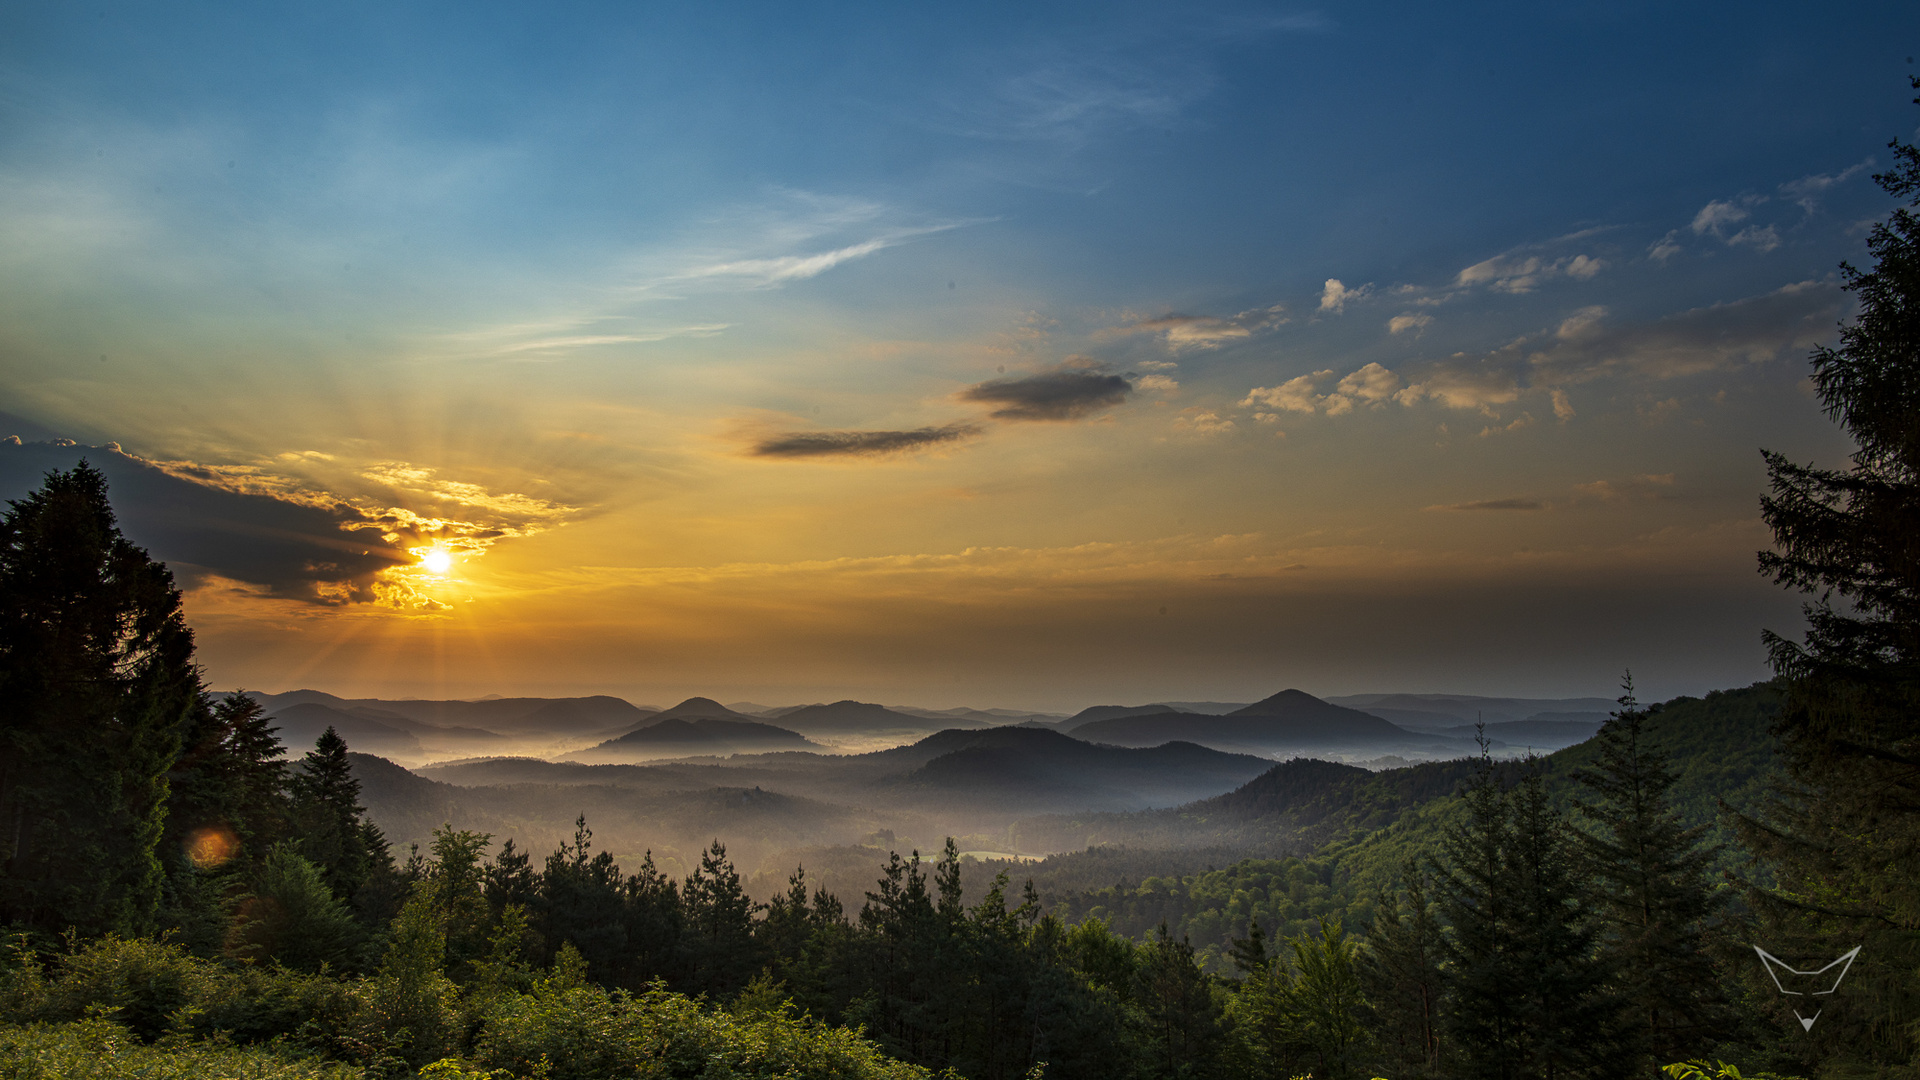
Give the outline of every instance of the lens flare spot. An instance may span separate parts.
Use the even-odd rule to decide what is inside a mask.
[[[196,830],[186,839],[186,854],[196,867],[203,870],[216,868],[231,859],[237,852],[240,845],[238,837],[225,825],[217,825]]]

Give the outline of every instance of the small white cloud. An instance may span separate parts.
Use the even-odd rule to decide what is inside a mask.
[[[1338,314],[1342,313],[1346,303],[1363,299],[1370,293],[1372,286],[1368,284],[1353,288],[1346,287],[1339,279],[1327,279],[1324,285],[1318,311]]]
[[[1376,362],[1370,363],[1344,377],[1337,385],[1336,391],[1340,394],[1367,404],[1378,404],[1390,398],[1401,388],[1401,380],[1399,376]]]
[[[1709,232],[1719,237],[1726,228],[1747,219],[1750,215],[1748,210],[1732,202],[1715,200],[1710,202],[1697,213],[1690,226],[1692,232],[1698,236]]]
[[[1221,435],[1233,431],[1237,425],[1231,418],[1223,418],[1211,411],[1191,412],[1172,421],[1175,428],[1203,435]]]
[[[1769,225],[1763,228],[1751,225],[1725,240],[1728,245],[1748,246],[1763,253],[1769,252],[1780,246],[1781,240],[1775,226]]]
[[[1547,279],[1560,276],[1589,281],[1606,266],[1604,260],[1583,254],[1549,260],[1537,255],[1525,255],[1509,252],[1469,266],[1456,275],[1455,284],[1460,287],[1487,286],[1495,291],[1519,294],[1531,292]]]
[[[1166,394],[1177,392],[1180,384],[1174,379],[1163,375],[1151,374],[1138,378],[1134,384],[1137,389],[1144,391]]]
[[[1334,374],[1333,370],[1324,370],[1308,375],[1299,376],[1273,387],[1256,387],[1239,403],[1242,408],[1261,406],[1277,410],[1306,413],[1317,413],[1321,399],[1316,390],[1318,383]]]
[[[1253,414],[1253,418],[1256,422],[1264,424],[1277,424],[1281,418],[1278,414],[1269,412],[1257,412]]]
[[[1874,165],[1874,159],[1870,157],[1836,174],[1823,174],[1809,176],[1780,185],[1780,190],[1805,211],[1811,213],[1817,208],[1818,198],[1829,189],[1861,174]]]
[[[1576,340],[1592,336],[1609,311],[1603,306],[1589,306],[1580,309],[1561,322],[1555,336],[1564,341]]]
[[[1172,361],[1152,360],[1136,362],[1133,366],[1137,367],[1144,371],[1153,372],[1170,371],[1178,368],[1178,364]]]
[[[1576,414],[1565,391],[1556,387],[1551,392],[1551,396],[1553,411],[1557,419],[1564,423],[1573,418]]]
[[[1570,277],[1581,280],[1590,280],[1600,272],[1606,265],[1603,260],[1582,254],[1574,256],[1566,265],[1563,271]]]
[[[1648,257],[1663,264],[1676,254],[1680,253],[1683,249],[1676,241],[1678,230],[1669,231],[1661,240],[1649,246]]]
[[[1420,330],[1431,324],[1433,320],[1432,316],[1426,314],[1412,313],[1405,313],[1392,317],[1388,322],[1389,333],[1396,335],[1412,330]]]

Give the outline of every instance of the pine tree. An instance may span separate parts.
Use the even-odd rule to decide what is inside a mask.
[[[1527,776],[1511,794],[1502,791],[1483,750],[1481,769],[1464,794],[1468,820],[1445,833],[1441,859],[1431,864],[1440,910],[1454,929],[1445,950],[1452,974],[1446,1027],[1461,1076],[1508,1080],[1524,1077],[1607,1077],[1626,1074],[1627,1067],[1612,1017],[1619,1007],[1606,988],[1608,969],[1595,953],[1590,917],[1581,902],[1584,889],[1564,822],[1550,802],[1538,771]]]
[[[1426,893],[1426,877],[1414,865],[1403,868],[1403,891],[1399,894],[1382,891],[1377,901],[1375,918],[1368,936],[1369,949],[1362,955],[1359,967],[1376,1033],[1388,1070],[1396,1077],[1420,1078],[1437,1076],[1441,1063],[1440,1022],[1446,985],[1441,969],[1443,944],[1440,927]]]
[[[109,503],[105,476],[84,461],[70,471],[48,473],[41,488],[14,502],[0,521],[0,737],[0,920],[54,932],[72,925],[88,933],[150,930],[165,878],[157,850],[164,827],[168,768],[173,765],[200,690],[193,646],[170,571],[122,536]]]
[[[703,854],[700,863],[681,888],[681,901],[685,915],[685,944],[690,954],[692,970],[690,984],[694,992],[705,992],[718,997],[729,996],[742,989],[760,967],[753,939],[753,915],[757,906],[744,892],[736,869],[727,858],[724,846],[717,838]]]
[[[1135,997],[1144,1015],[1147,1033],[1156,1057],[1156,1073],[1170,1080],[1210,1076],[1216,1067],[1221,1048],[1223,1003],[1215,1000],[1210,985],[1195,960],[1194,949],[1185,934],[1175,940],[1167,923],[1161,922],[1153,939],[1140,950],[1140,962],[1136,978]]]
[[[1588,888],[1564,819],[1550,801],[1540,772],[1530,772],[1512,794],[1511,847],[1505,854],[1510,920],[1508,933],[1515,980],[1509,991],[1514,1003],[1520,1076],[1622,1078],[1635,1071],[1615,1020],[1621,1003],[1608,987],[1611,961],[1596,954],[1596,935],[1587,901]]]
[[[1667,756],[1646,744],[1644,729],[1648,714],[1635,702],[1629,677],[1618,709],[1593,740],[1599,753],[1596,763],[1575,776],[1593,797],[1577,806],[1589,827],[1578,836],[1597,907],[1603,947],[1612,959],[1618,989],[1629,1015],[1623,1032],[1634,1041],[1642,1073],[1668,1063],[1700,1057],[1733,1032],[1734,1021],[1725,992],[1725,980],[1711,957],[1705,935],[1725,905],[1708,878],[1714,852],[1700,844],[1706,826],[1684,827],[1669,795],[1675,777]]]
[[[329,726],[316,741],[315,749],[305,754],[291,780],[293,815],[303,856],[317,867],[334,894],[351,905],[384,864],[391,866],[383,837],[365,816],[365,808],[358,803],[360,783],[353,775],[345,741]]]
[[[1427,870],[1433,880],[1437,908],[1453,931],[1442,943],[1451,981],[1443,1030],[1459,1053],[1462,1076],[1503,1080],[1517,1076],[1516,1043],[1520,1036],[1516,1001],[1510,994],[1519,966],[1508,932],[1514,918],[1514,899],[1504,859],[1511,844],[1510,808],[1483,749],[1479,770],[1462,793],[1466,819],[1443,833],[1438,858],[1429,861]]]
[[[1840,347],[1815,349],[1813,382],[1827,414],[1841,424],[1858,445],[1848,470],[1820,469],[1766,453],[1772,493],[1761,504],[1778,551],[1761,553],[1760,568],[1778,583],[1813,593],[1804,643],[1766,634],[1774,670],[1785,680],[1785,699],[1775,729],[1788,780],[1765,819],[1742,822],[1742,840],[1770,864],[1779,886],[1752,892],[1771,951],[1809,961],[1863,946],[1843,994],[1826,1010],[1810,1039],[1841,1059],[1878,1064],[1911,1063],[1920,1049],[1920,905],[1920,700],[1920,218],[1909,207],[1920,206],[1920,150],[1894,140],[1894,167],[1874,178],[1891,196],[1907,201],[1868,233],[1873,269],[1841,268],[1843,287],[1858,298],[1857,315],[1840,333]]]

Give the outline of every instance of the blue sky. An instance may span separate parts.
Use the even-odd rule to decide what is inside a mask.
[[[1763,676],[1758,627],[1791,625],[1794,602],[1754,576],[1761,445],[1833,464],[1846,449],[1805,392],[1805,355],[1849,310],[1834,273],[1889,205],[1869,175],[1920,118],[1907,87],[1920,21],[1909,5],[1091,6],[87,5],[0,11],[0,414],[26,445],[64,437],[189,483],[329,512],[342,535],[386,543],[395,568],[272,573],[155,535],[155,554],[181,566],[212,678],[275,690],[302,679],[346,692],[700,692],[1068,706],[1087,697],[1254,698],[1286,684],[1315,691],[1605,692],[1624,666],[1646,667],[1653,692],[1691,692]],[[460,554],[454,574],[424,575],[411,561],[436,544]],[[23,444],[5,477],[23,491],[44,457]]]

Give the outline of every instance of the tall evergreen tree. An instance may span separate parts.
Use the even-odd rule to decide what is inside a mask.
[[[1644,729],[1649,714],[1634,701],[1630,677],[1619,705],[1595,738],[1599,759],[1575,777],[1592,795],[1577,806],[1589,827],[1578,835],[1597,910],[1603,947],[1612,960],[1615,982],[1627,1014],[1622,1035],[1631,1040],[1642,1073],[1672,1062],[1702,1057],[1718,1042],[1732,1035],[1735,1022],[1727,997],[1725,980],[1705,941],[1709,926],[1721,914],[1725,900],[1713,890],[1708,876],[1714,853],[1700,842],[1706,826],[1684,827],[1669,794],[1675,779],[1668,757],[1648,745]]]
[[[1147,1035],[1155,1057],[1154,1073],[1169,1080],[1210,1077],[1215,1073],[1221,1051],[1223,1002],[1215,1000],[1208,980],[1199,968],[1192,945],[1185,935],[1174,939],[1168,924],[1162,921],[1154,938],[1141,949],[1134,993],[1143,1014]]]
[[[1441,967],[1443,946],[1441,928],[1426,894],[1426,876],[1411,864],[1403,870],[1404,886],[1399,895],[1382,890],[1368,939],[1369,948],[1361,957],[1359,968],[1374,1024],[1376,1038],[1389,1072],[1400,1078],[1429,1078],[1438,1075],[1441,1065],[1441,1020],[1445,982]]]
[[[192,712],[180,754],[169,771],[168,815],[163,850],[168,858],[183,859],[205,868],[235,862],[245,867],[259,866],[274,843],[289,836],[291,807],[283,748],[271,719],[258,701],[237,692],[216,700],[202,700]]]
[[[759,968],[753,933],[753,915],[757,906],[745,893],[737,871],[727,858],[724,846],[717,838],[702,855],[700,863],[682,885],[681,900],[685,921],[684,942],[690,957],[692,989],[719,997],[731,996],[745,986]]]
[[[1468,819],[1445,834],[1441,858],[1431,865],[1440,909],[1454,929],[1445,947],[1452,975],[1447,1028],[1460,1075],[1495,1080],[1618,1076],[1627,1070],[1611,1015],[1618,1008],[1606,990],[1607,969],[1595,954],[1593,929],[1582,902],[1583,887],[1564,822],[1553,807],[1538,772],[1526,777],[1511,795],[1502,790],[1483,752],[1481,769],[1464,794]]]
[[[1761,502],[1777,551],[1760,553],[1760,568],[1778,583],[1814,594],[1804,643],[1767,633],[1773,667],[1785,679],[1785,699],[1775,727],[1788,780],[1764,819],[1743,822],[1742,839],[1771,865],[1778,887],[1753,893],[1772,950],[1811,961],[1863,945],[1843,995],[1825,1010],[1812,1038],[1843,1059],[1880,1064],[1912,1062],[1920,1046],[1920,873],[1920,682],[1920,215],[1920,149],[1893,141],[1894,166],[1874,179],[1892,196],[1906,201],[1867,234],[1875,265],[1867,272],[1842,264],[1843,285],[1859,302],[1855,319],[1840,330],[1840,345],[1813,352],[1814,383],[1823,407],[1857,443],[1850,469],[1820,469],[1766,453],[1772,492]]]
[[[358,801],[360,782],[353,776],[345,741],[329,726],[317,739],[314,749],[305,754],[291,780],[293,811],[302,856],[315,865],[336,896],[353,905],[375,876],[392,865],[385,841]]]
[[[173,575],[119,532],[102,473],[84,462],[69,471],[48,473],[42,486],[0,516],[0,747],[0,921],[54,931],[73,925],[86,932],[149,930],[161,896],[164,871],[156,853],[164,829],[167,780],[201,689]]]

